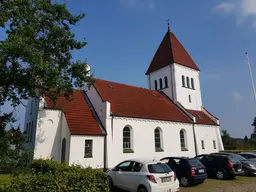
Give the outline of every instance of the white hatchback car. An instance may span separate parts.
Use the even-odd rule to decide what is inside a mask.
[[[109,185],[111,191],[115,187],[133,192],[175,192],[179,191],[179,182],[177,178],[175,173],[170,169],[168,165],[163,162],[158,160],[138,159],[127,160],[122,162],[107,172]]]

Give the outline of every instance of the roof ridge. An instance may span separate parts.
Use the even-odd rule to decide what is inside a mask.
[[[97,78],[93,78],[96,80],[105,81],[106,82],[113,83],[121,85],[124,85],[130,87],[142,89],[153,92],[157,91],[156,90],[152,90],[147,88],[139,87],[140,86],[131,85],[123,83],[121,83],[113,81],[106,80]]]

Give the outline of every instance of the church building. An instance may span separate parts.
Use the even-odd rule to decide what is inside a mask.
[[[199,75],[201,71],[169,27],[146,72],[146,76],[148,83],[148,89],[95,78],[95,83],[89,88],[83,88],[74,91],[71,102],[59,97],[55,108],[49,98],[40,98],[40,100],[30,99],[26,110],[25,123],[25,130],[27,134],[27,148],[34,149],[34,158],[49,158],[61,162],[65,162],[70,165],[77,164],[87,167],[100,168],[111,168],[121,161],[132,158],[147,158],[158,159],[168,156],[180,156],[193,157],[199,154],[217,152],[224,149],[220,133],[219,119],[209,112],[202,103]]]

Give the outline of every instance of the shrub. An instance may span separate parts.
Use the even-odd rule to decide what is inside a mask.
[[[82,168],[78,166],[72,166],[70,167],[64,164],[57,163],[49,160],[37,160],[32,162],[32,166],[36,170],[35,174],[29,175],[20,175],[15,177],[7,183],[0,184],[0,191],[7,191],[12,192],[16,191],[37,192],[65,192],[71,191],[100,192],[104,192],[108,191],[107,178],[106,174],[101,170],[94,169],[90,168]]]
[[[242,150],[237,149],[235,150],[224,150],[220,152],[226,152],[235,153],[248,152],[256,152],[256,150],[244,150],[240,149]]]

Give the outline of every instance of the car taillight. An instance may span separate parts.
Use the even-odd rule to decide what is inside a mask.
[[[190,172],[191,176],[195,176],[196,175],[195,170],[194,168],[191,168]]]
[[[147,177],[151,182],[156,183],[157,183],[157,182],[154,176],[152,175],[147,175]]]
[[[230,169],[234,169],[232,168],[234,167],[231,161],[229,159],[228,161],[228,166]]]
[[[177,178],[175,171],[173,176],[174,180],[175,182]]]

